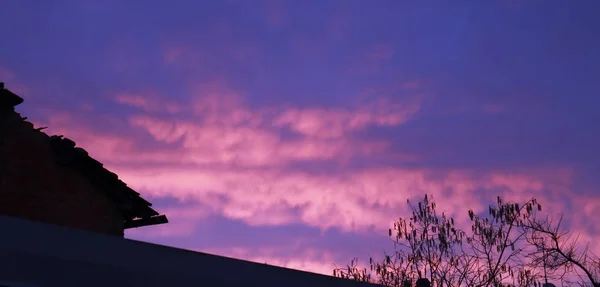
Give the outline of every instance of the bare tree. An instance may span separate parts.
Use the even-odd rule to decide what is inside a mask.
[[[548,216],[542,219],[538,218],[530,218],[526,223],[526,229],[529,231],[527,240],[530,245],[535,246],[537,252],[531,254],[532,264],[543,269],[545,274],[552,277],[573,285],[600,287],[600,258],[589,249],[589,243],[582,247],[579,241],[579,237],[562,229],[562,216],[555,224]]]
[[[436,205],[431,196],[426,196],[415,205],[408,201],[412,214],[409,218],[399,218],[393,225],[388,234],[394,245],[394,253],[385,255],[383,259],[378,261],[371,257],[369,261],[370,272],[365,268],[358,268],[356,258],[344,269],[337,268],[334,272],[336,276],[377,283],[387,286],[412,286],[418,278],[429,278],[432,286],[467,286],[472,287],[495,286],[542,286],[542,281],[548,283],[548,278],[578,285],[599,287],[598,282],[600,274],[600,259],[587,248],[579,248],[578,239],[560,229],[561,220],[555,224],[548,219],[540,220],[538,213],[542,208],[535,198],[521,204],[503,201],[499,196],[495,205],[490,206],[486,215],[476,214],[473,210],[468,210],[468,215],[472,223],[469,235],[454,225],[454,219],[436,211]],[[568,280],[574,275],[577,280],[573,282]]]
[[[365,268],[361,268],[357,267],[358,263],[358,258],[354,258],[345,268],[336,268],[333,272],[333,276],[338,277],[345,279],[349,279],[358,281],[363,282],[372,282],[371,276]],[[384,285],[387,286],[389,285]]]
[[[472,222],[472,235],[466,239],[469,245],[470,255],[474,257],[473,263],[475,271],[470,275],[473,286],[502,286],[507,285],[518,286],[528,286],[533,283],[536,278],[535,269],[525,264],[525,250],[528,246],[524,244],[527,238],[527,233],[523,223],[535,215],[533,206],[539,206],[535,199],[530,200],[521,205],[516,203],[509,202],[505,203],[499,196],[495,206],[489,206],[487,216],[479,216],[469,209],[468,214]]]
[[[384,259],[379,261],[370,258],[369,263],[370,270],[379,278],[374,282],[387,286],[404,286],[420,278],[429,278],[435,284],[441,286],[458,286],[465,280],[470,261],[460,249],[465,236],[464,232],[456,228],[454,224],[454,219],[447,217],[444,213],[438,214],[436,210],[436,205],[430,196],[426,195],[423,200],[414,205],[410,201],[406,201],[412,210],[412,215],[408,218],[399,218],[393,225],[388,234],[394,243],[394,253],[390,255],[385,254]],[[336,269],[334,275],[342,274],[347,278],[357,277],[366,278],[363,274],[367,274],[366,269],[356,269],[355,261],[345,269]]]

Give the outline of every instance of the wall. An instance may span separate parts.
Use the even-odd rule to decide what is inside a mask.
[[[123,236],[123,219],[113,203],[99,190],[75,170],[59,166],[50,147],[48,136],[42,132],[35,130],[32,124],[21,119],[20,115],[13,111],[0,111],[0,214],[10,215],[60,225],[74,227],[107,234]]]
[[[51,287],[108,286],[149,287],[180,286],[269,287],[273,286],[302,287],[317,287],[321,286],[334,287],[369,287],[374,285],[317,274],[185,250],[62,227],[38,223],[16,218],[0,216],[0,230],[7,233],[0,237],[0,276],[0,282],[13,282],[27,285],[22,286]]]

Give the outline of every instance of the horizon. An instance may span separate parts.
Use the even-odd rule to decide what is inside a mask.
[[[366,4],[362,1],[224,1],[206,2],[178,1],[168,7],[156,2],[83,1],[39,2],[7,0],[0,14],[0,83],[26,100],[15,109],[38,127],[48,126],[46,133],[68,136],[153,204],[153,208],[170,219],[168,224],[125,231],[127,238],[329,275],[339,266],[393,249],[386,234],[391,222],[408,212],[405,200],[432,194],[440,209],[465,225],[469,208],[482,213],[498,196],[518,202],[534,196],[551,214],[564,214],[568,228],[588,241],[600,235],[600,222],[592,221],[600,212],[600,111],[600,85],[600,58],[599,17],[600,1],[458,1],[451,4],[443,1],[382,1]]]

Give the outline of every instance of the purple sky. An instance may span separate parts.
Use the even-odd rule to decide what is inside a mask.
[[[141,228],[127,233],[130,238],[330,274],[334,266],[390,248],[385,232],[393,219],[406,214],[406,199],[433,193],[440,207],[465,222],[467,207],[480,210],[498,194],[514,200],[535,196],[554,213],[568,212],[565,220],[585,239],[600,235],[600,223],[592,221],[600,212],[600,111],[600,2],[595,0],[561,1],[353,1],[242,1],[65,1],[3,0],[0,11],[0,81],[26,99],[17,110],[39,126],[49,126],[48,133],[69,136],[166,214],[171,222],[167,225]]]

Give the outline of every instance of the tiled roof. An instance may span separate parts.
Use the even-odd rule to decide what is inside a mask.
[[[122,214],[124,219],[124,228],[132,228],[150,225],[167,223],[168,221],[165,215],[160,215],[158,212],[151,208],[152,204],[141,197],[139,193],[130,188],[113,173],[103,167],[103,164],[89,156],[88,152],[81,148],[76,146],[75,142],[61,135],[47,137],[60,165],[78,170],[91,182],[101,190],[115,203]],[[23,102],[23,99],[10,91],[4,88],[4,83],[0,83],[0,110],[13,110],[15,106]],[[38,129],[36,132],[44,133]]]

